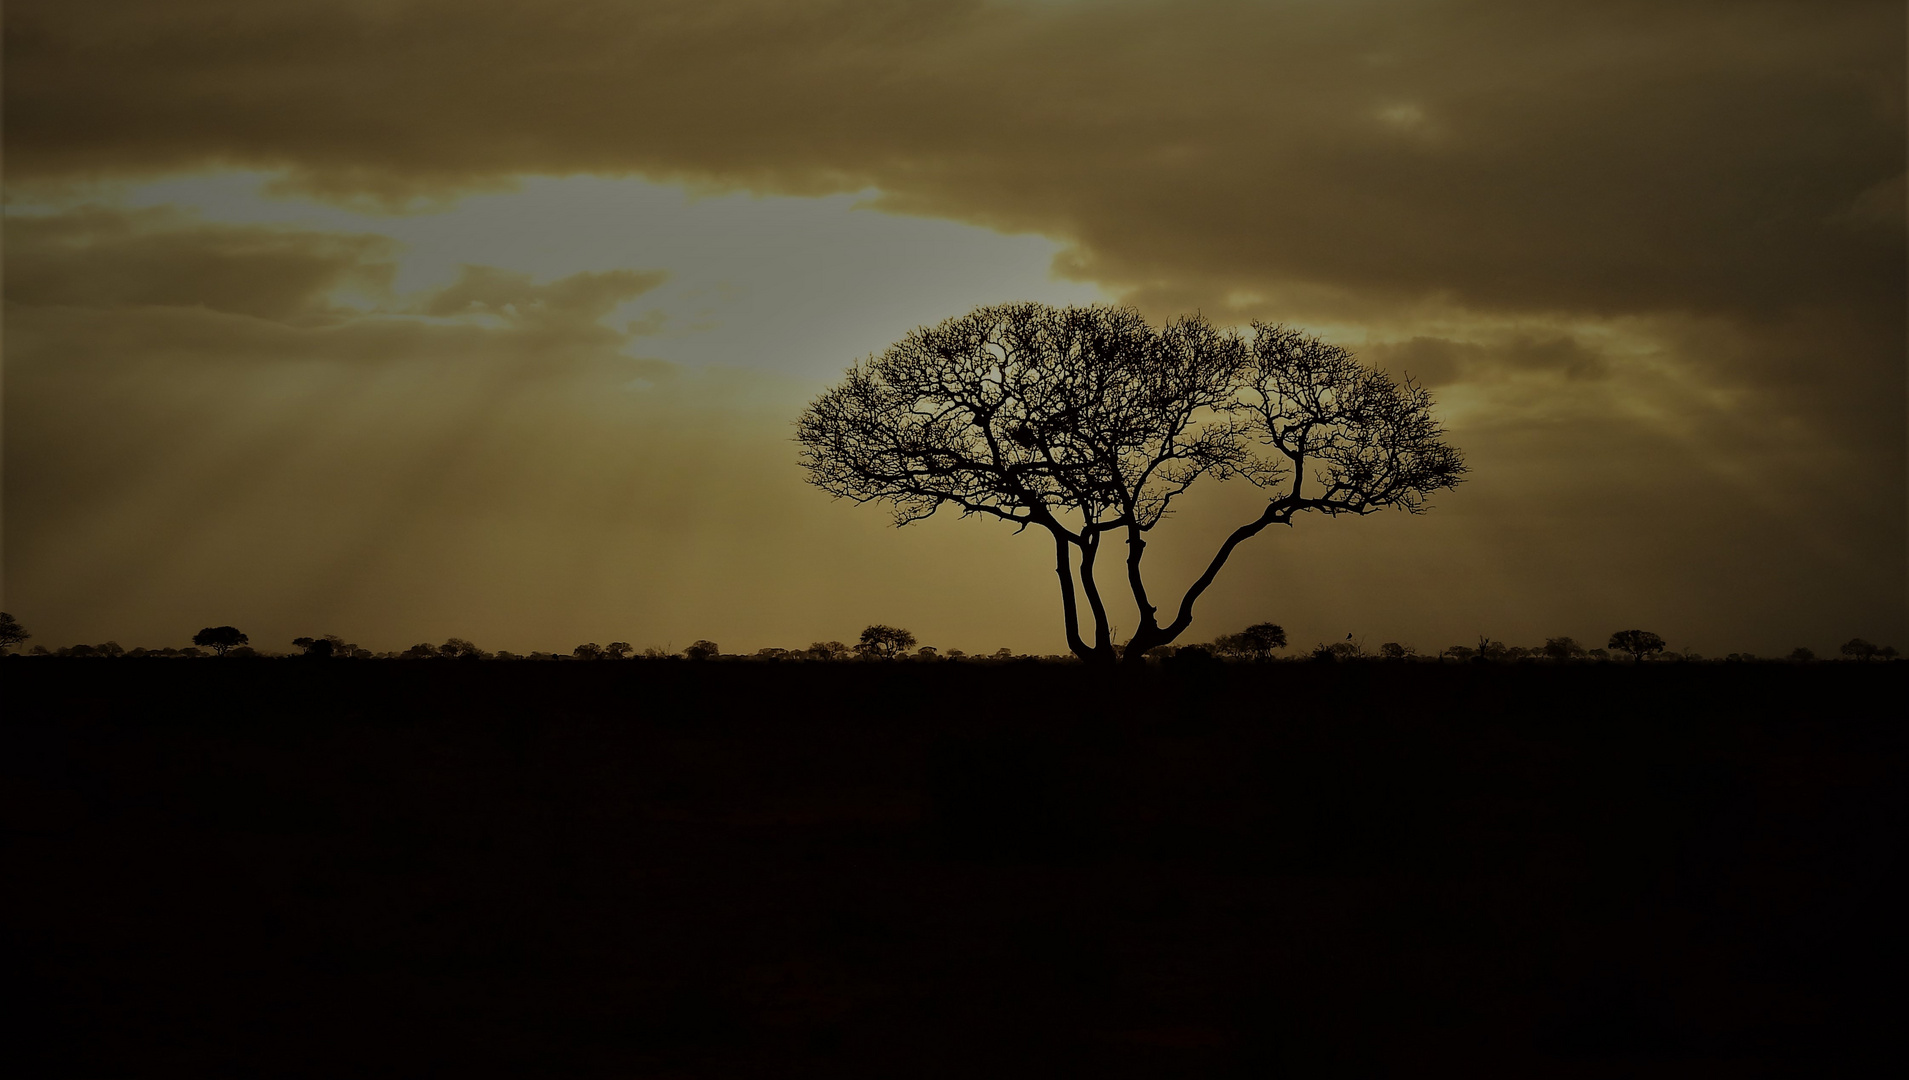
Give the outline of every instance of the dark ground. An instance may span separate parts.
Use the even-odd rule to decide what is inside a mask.
[[[1907,665],[1287,665],[1149,673],[1110,683],[1079,668],[1023,665],[50,660],[1,661],[5,795],[9,1073],[16,1076],[1065,1077],[1686,1077],[1899,1075],[1904,1035]]]

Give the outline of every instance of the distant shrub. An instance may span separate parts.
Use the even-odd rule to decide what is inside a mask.
[[[1394,642],[1385,642],[1380,647],[1379,654],[1382,659],[1393,661],[1400,661],[1416,657],[1416,651],[1411,645]]]

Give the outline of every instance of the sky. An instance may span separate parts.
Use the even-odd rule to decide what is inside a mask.
[[[1183,313],[1300,325],[1426,384],[1471,473],[1426,514],[1302,519],[1242,546],[1199,608],[1188,641],[1274,620],[1299,646],[1354,637],[1433,650],[1486,637],[1521,645],[1642,627],[1701,654],[1829,652],[1851,637],[1909,645],[1909,439],[1904,8],[1899,2],[1699,0],[1540,5],[1514,0],[888,0],[502,3],[496,0],[14,0],[5,18],[4,604],[43,644],[183,645],[200,626],[234,623],[266,650],[329,632],[378,650],[457,637],[522,652],[617,640],[674,649],[706,637],[735,652],[853,638],[869,622],[904,626],[942,650],[1065,652],[1048,542],[992,523],[941,517],[904,528],[803,484],[792,421],[850,365],[920,326],[1003,300],[1131,304],[1155,322]],[[1150,588],[1174,596],[1265,496],[1242,484],[1206,481],[1152,537]]]

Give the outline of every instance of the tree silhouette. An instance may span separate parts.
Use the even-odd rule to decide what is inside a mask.
[[[1875,659],[1884,654],[1883,649],[1864,639],[1854,638],[1840,646],[1840,653],[1847,658],[1865,661]],[[1892,657],[1895,650],[1889,649],[1889,653]]]
[[[635,651],[630,643],[621,641],[613,641],[602,650],[606,659],[620,660],[628,657]]]
[[[1132,309],[1020,303],[989,307],[912,332],[887,350],[850,368],[845,380],[810,404],[796,424],[808,481],[842,499],[889,504],[898,526],[927,518],[943,507],[1045,530],[1053,540],[1067,642],[1074,654],[1097,663],[1139,663],[1148,651],[1176,640],[1192,622],[1194,606],[1240,543],[1301,513],[1364,514],[1388,507],[1421,512],[1430,493],[1456,485],[1465,469],[1458,451],[1444,444],[1426,390],[1360,365],[1348,351],[1286,327],[1255,324],[1250,341],[1197,315],[1175,319],[1156,332]],[[1180,494],[1206,475],[1244,480],[1272,492],[1262,512],[1230,533],[1164,623],[1140,572],[1147,539]],[[1126,544],[1125,574],[1141,623],[1123,650],[1117,650],[1095,572],[1103,541],[1111,535]],[[1094,625],[1091,645],[1081,636],[1074,561]]]
[[[328,659],[334,656],[335,648],[335,642],[328,638],[322,638],[300,637],[293,639],[292,644],[302,649],[304,656],[319,659]]]
[[[907,630],[880,624],[867,626],[861,633],[856,652],[864,656],[881,659],[892,659],[904,653],[916,644],[916,637]]]
[[[1640,662],[1647,656],[1663,652],[1666,644],[1661,637],[1655,633],[1634,629],[1616,632],[1610,637],[1606,648],[1631,654],[1634,660]]]
[[[487,659],[489,654],[469,640],[456,637],[452,637],[436,648],[437,655],[443,658],[454,659]]]
[[[825,660],[844,660],[853,654],[851,650],[845,643],[831,640],[826,642],[814,642],[805,653],[812,659]]]
[[[224,626],[203,628],[192,639],[194,645],[212,649],[220,656],[224,656],[233,648],[247,644],[249,640],[248,636],[234,627],[228,625]]]
[[[720,648],[715,642],[707,640],[699,640],[694,642],[685,649],[684,654],[688,659],[697,661],[706,660],[720,655]]]
[[[33,637],[10,613],[0,612],[0,654],[16,646]]]
[[[1288,646],[1284,629],[1279,625],[1267,622],[1253,625],[1236,634],[1224,635],[1214,641],[1211,648],[1218,655],[1264,661],[1271,658],[1273,651]]]
[[[1564,661],[1584,658],[1586,650],[1570,636],[1547,639],[1542,650],[1545,656],[1553,660]]]

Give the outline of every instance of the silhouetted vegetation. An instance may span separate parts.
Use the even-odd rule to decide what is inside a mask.
[[[1217,655],[1232,659],[1241,659],[1263,661],[1272,659],[1274,652],[1287,646],[1286,632],[1281,626],[1268,622],[1255,624],[1236,634],[1224,635],[1215,639],[1209,650]]]
[[[806,648],[765,647],[746,655],[725,655],[714,641],[697,640],[678,654],[654,645],[638,651],[630,642],[585,643],[565,652],[491,652],[466,639],[453,637],[440,644],[420,643],[399,651],[373,652],[335,634],[292,639],[301,659],[513,661],[575,660],[637,662],[683,659],[725,662],[841,662],[853,660],[944,660],[970,663],[1035,662],[1061,664],[1080,662],[1076,655],[1018,654],[1008,649],[972,655],[960,649],[919,646],[912,631],[874,623],[864,629],[855,647],[834,640],[813,642]],[[1481,634],[1475,645],[1453,645],[1428,656],[1409,643],[1387,642],[1371,653],[1356,639],[1320,644],[1286,659],[1319,662],[1378,661],[1432,663],[1596,663],[1612,658],[1606,649],[1585,649],[1571,637],[1553,637],[1534,647],[1510,645]],[[1288,645],[1284,628],[1265,621],[1205,643],[1158,647],[1145,654],[1147,662],[1264,663],[1279,661],[1277,651]],[[188,659],[207,655],[201,647],[124,648],[115,640],[50,649],[36,644],[27,655],[35,657]],[[1635,662],[1705,662],[1703,657],[1688,648],[1670,652],[1659,635],[1633,630],[1612,634],[1612,647]],[[226,657],[271,658],[245,644],[246,636],[229,627],[202,629],[192,640]],[[1879,646],[1857,637],[1841,645],[1840,656],[1848,661],[1888,661],[1902,658],[1895,646]],[[1717,663],[1815,662],[1816,654],[1806,647],[1797,647],[1779,661],[1740,651],[1728,653]]]
[[[219,656],[225,656],[228,652],[249,642],[248,636],[231,625],[203,628],[192,639],[195,646],[210,648]]]
[[[1637,661],[1642,661],[1645,657],[1664,652],[1666,645],[1662,638],[1655,633],[1633,629],[1615,632],[1607,644],[1607,648],[1628,653]]]
[[[861,633],[856,650],[858,655],[876,659],[892,659],[902,655],[917,644],[915,636],[907,630],[880,624],[867,626]]]
[[[1847,658],[1858,660],[1895,659],[1899,653],[1892,645],[1879,647],[1861,638],[1854,638],[1840,646],[1840,653]]]
[[[0,612],[0,653],[5,653],[15,646],[31,639],[32,635],[9,613]]]
[[[1195,315],[1178,318],[1156,332],[1135,310],[1098,306],[1060,308],[1021,302],[985,308],[912,332],[880,355],[851,368],[845,381],[813,402],[796,423],[810,482],[842,499],[889,504],[898,526],[923,519],[943,508],[1043,529],[1053,539],[1067,646],[1082,661],[1139,665],[1151,651],[1176,641],[1192,623],[1194,606],[1240,543],[1303,512],[1365,514],[1389,507],[1420,513],[1432,493],[1456,486],[1465,470],[1459,452],[1445,444],[1425,389],[1360,365],[1349,351],[1287,327],[1255,323],[1250,340]],[[1208,476],[1241,479],[1272,492],[1262,513],[1233,531],[1163,623],[1142,580],[1146,536],[1166,517],[1174,499]],[[1129,642],[1117,648],[1095,574],[1099,548],[1110,535],[1126,546],[1124,576],[1141,621]],[[1093,620],[1092,643],[1081,637],[1073,560]]]

